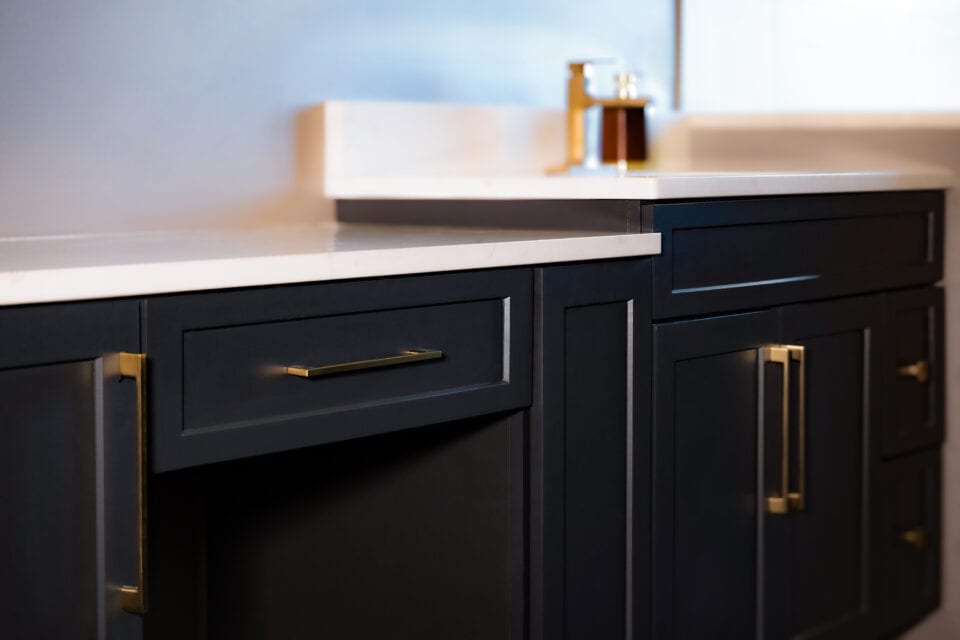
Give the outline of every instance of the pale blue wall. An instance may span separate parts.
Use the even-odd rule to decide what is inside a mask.
[[[563,105],[565,61],[572,58],[620,54],[665,88],[672,84],[672,0],[524,1],[513,0],[461,3],[447,1],[167,0],[3,0],[0,4],[0,234],[41,233],[138,226],[139,221],[159,217],[174,223],[273,214],[291,207],[292,123],[297,110],[321,100],[339,98]]]

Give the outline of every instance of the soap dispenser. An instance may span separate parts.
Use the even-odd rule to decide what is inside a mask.
[[[648,103],[648,99],[637,96],[636,75],[621,72],[616,76],[617,84],[615,95],[604,98],[598,98],[588,92],[586,80],[592,75],[594,62],[574,62],[569,64],[567,112],[567,159],[563,170],[590,169],[586,155],[586,118],[588,109],[599,106],[602,111],[601,137],[601,160],[605,165],[615,167],[618,172],[641,167],[647,159],[645,120],[644,109]]]
[[[603,163],[616,165],[619,171],[642,168],[647,159],[647,146],[645,113],[646,101],[637,99],[636,74],[622,72],[615,75],[616,87],[616,95],[614,100],[602,105],[602,129],[601,158]]]

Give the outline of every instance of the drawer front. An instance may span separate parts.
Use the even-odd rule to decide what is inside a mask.
[[[941,474],[939,449],[916,454],[881,464],[881,506],[878,536],[881,554],[881,567],[876,577],[878,591],[881,595],[881,614],[883,630],[892,635],[900,632],[937,607],[940,600],[940,544]]]
[[[654,258],[654,317],[658,319],[769,306],[784,303],[937,282],[942,273],[943,192],[903,192],[877,194],[847,194],[654,205],[643,207],[643,229],[662,233],[663,253]]]
[[[523,407],[530,402],[532,275],[527,269],[271,288],[155,298],[147,301],[147,351],[150,364],[153,429],[153,468],[159,471],[330,442]]]
[[[889,393],[885,394],[886,408],[882,439],[883,455],[890,456],[937,444],[943,439],[944,367],[944,301],[942,289],[936,287],[892,293],[887,296],[888,357],[885,368]]]

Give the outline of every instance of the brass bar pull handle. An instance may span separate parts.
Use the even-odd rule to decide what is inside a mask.
[[[147,425],[146,354],[119,353],[119,366],[120,376],[136,380],[137,447],[137,586],[121,586],[121,605],[124,611],[141,615],[147,613],[147,529],[146,525],[147,509],[146,499],[147,481]]]
[[[365,360],[311,367],[300,365],[285,366],[285,373],[289,375],[306,378],[313,378],[328,375],[360,370],[393,366],[414,362],[443,358],[442,350],[426,349],[403,350],[400,354]]]
[[[783,364],[782,419],[781,474],[781,488],[780,495],[766,497],[766,510],[772,514],[789,514],[789,468],[790,450],[789,425],[790,407],[789,398],[790,391],[789,376],[789,352],[786,346],[769,346],[761,348],[761,355],[764,362],[771,362]]]
[[[899,366],[897,371],[900,376],[915,378],[917,382],[922,384],[928,382],[930,375],[930,363],[926,360],[922,359],[907,365]]]
[[[926,549],[928,542],[926,529],[922,527],[918,527],[904,531],[899,532],[897,537],[901,541],[919,551],[922,551]]]
[[[786,345],[791,359],[799,363],[797,399],[797,466],[797,491],[788,493],[789,508],[794,511],[803,511],[805,507],[805,482],[806,422],[805,407],[806,409],[805,386],[805,347],[796,345]]]

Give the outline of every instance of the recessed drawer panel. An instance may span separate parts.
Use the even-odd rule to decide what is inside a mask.
[[[886,408],[882,441],[883,455],[889,456],[937,444],[943,439],[944,366],[943,359],[944,313],[942,288],[926,288],[892,293],[887,296],[888,360],[885,364],[889,393],[885,395]]]
[[[164,470],[335,441],[506,410],[530,404],[531,274],[527,269],[491,272],[387,279],[154,298],[147,302],[148,355],[152,379],[154,470]]]
[[[885,637],[891,637],[901,632],[938,606],[940,599],[940,511],[941,507],[940,480],[940,450],[934,450],[913,455],[881,464],[881,502],[878,534],[881,554],[881,563],[876,579],[881,599],[879,608]]]
[[[768,306],[805,300],[931,283],[941,278],[943,199],[941,192],[904,192],[877,194],[847,194],[654,205],[643,207],[643,229],[662,233],[663,253],[654,258],[654,315],[657,319]]]

